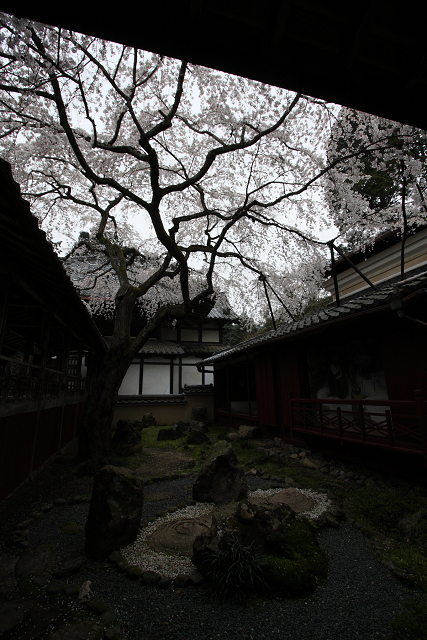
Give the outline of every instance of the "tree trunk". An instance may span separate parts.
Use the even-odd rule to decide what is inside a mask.
[[[84,415],[79,427],[78,435],[79,441],[78,456],[80,460],[93,459],[102,456],[113,456],[111,445],[111,427],[119,389],[123,379],[132,361],[133,351],[123,346],[110,348],[101,362],[91,386],[87,401]]]

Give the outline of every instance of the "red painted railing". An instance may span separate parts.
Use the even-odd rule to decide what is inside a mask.
[[[291,431],[315,434],[330,438],[359,442],[383,448],[421,454],[427,458],[427,434],[426,427],[427,403],[421,398],[421,392],[415,392],[415,400],[411,401],[321,399],[291,398]]]

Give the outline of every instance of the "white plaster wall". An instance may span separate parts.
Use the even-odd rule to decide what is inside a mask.
[[[140,362],[136,363],[132,363],[129,368],[122,382],[121,386],[119,390],[119,395],[134,395],[138,394],[139,390],[139,382]]]
[[[198,370],[196,366],[182,366],[182,386],[186,385],[202,385],[202,374]]]
[[[114,416],[113,425],[115,426],[118,420],[122,419],[141,420],[144,414],[150,412],[154,415],[158,426],[171,425],[180,420],[192,420],[192,407],[202,407],[206,406],[208,410],[207,415],[208,422],[212,423],[214,418],[214,394],[196,394],[186,396],[186,404],[174,405],[167,404],[163,405],[154,404],[152,405],[144,405],[116,407]]]
[[[142,395],[161,394],[170,394],[170,365],[152,365],[144,363]]]
[[[198,330],[196,329],[181,329],[181,340],[184,341],[198,342]]]
[[[219,341],[219,331],[217,330],[205,330],[205,328],[202,332],[202,342],[218,343]]]

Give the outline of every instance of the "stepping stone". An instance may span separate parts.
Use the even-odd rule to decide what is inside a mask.
[[[259,497],[250,499],[256,505],[269,503],[272,504],[285,504],[291,508],[296,514],[303,513],[312,509],[314,505],[314,501],[308,498],[296,489],[292,488],[289,488],[268,496]]]

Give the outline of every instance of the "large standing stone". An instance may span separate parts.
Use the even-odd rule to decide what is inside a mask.
[[[230,444],[221,440],[213,446],[193,486],[193,498],[198,501],[203,502],[213,502],[218,504],[222,504],[243,499],[247,496],[247,483],[245,475],[242,468],[238,466],[237,458]]]
[[[141,435],[141,431],[143,427],[143,423],[138,421],[128,420],[119,420],[117,423],[117,428],[112,439],[112,446],[115,452],[119,456],[130,456],[140,452],[142,450]]]
[[[112,551],[131,544],[137,536],[141,518],[143,501],[143,481],[128,469],[111,466],[106,466],[95,475],[88,518],[85,529],[85,547],[87,552],[95,558],[101,558],[109,555]]]

